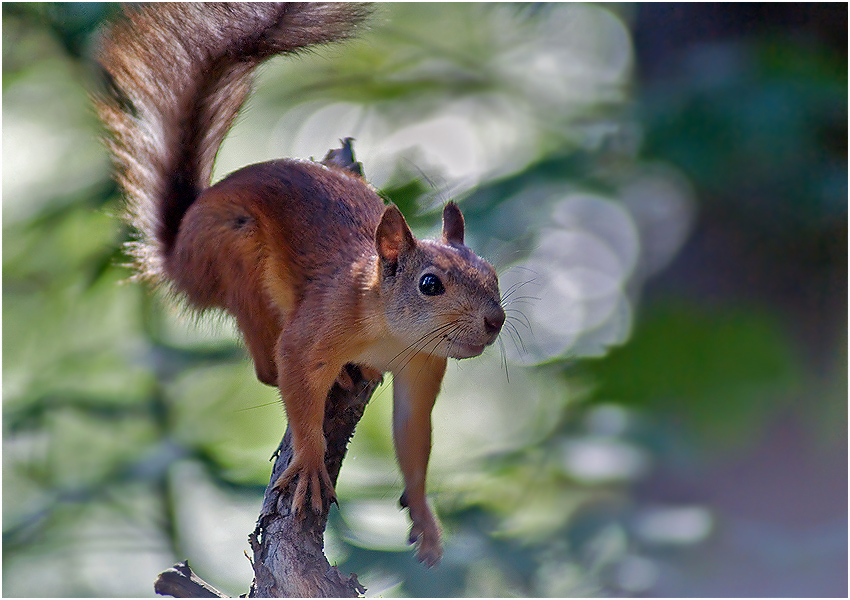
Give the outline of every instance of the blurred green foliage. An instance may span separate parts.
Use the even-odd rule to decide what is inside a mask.
[[[778,322],[761,311],[742,307],[720,310],[700,310],[687,306],[657,306],[647,315],[636,331],[632,343],[614,350],[603,360],[590,365],[590,370],[600,383],[599,395],[626,405],[679,419],[688,431],[700,434],[705,442],[735,448],[748,441],[770,414],[785,407],[802,384],[800,357],[794,354],[791,341]]]
[[[635,523],[642,507],[636,488],[658,467],[742,452],[758,444],[777,415],[804,416],[815,438],[846,436],[846,284],[846,58],[815,42],[773,34],[698,46],[676,77],[635,88],[631,73],[630,7],[534,5],[381,5],[369,30],[354,43],[267,66],[255,96],[220,154],[217,174],[278,155],[319,155],[339,137],[356,133],[360,161],[421,235],[432,231],[439,218],[433,207],[458,192],[474,246],[504,270],[530,254],[561,198],[578,188],[624,204],[624,184],[650,170],[643,157],[678,165],[693,182],[700,202],[693,238],[677,261],[642,293],[646,275],[621,283],[634,313],[630,342],[599,358],[577,362],[567,354],[536,368],[502,364],[497,348],[480,360],[453,364],[436,411],[431,494],[446,531],[446,560],[431,573],[416,563],[405,543],[407,523],[396,502],[401,483],[392,454],[389,385],[377,391],[355,437],[338,486],[340,510],[332,513],[326,541],[328,556],[344,570],[356,572],[371,594],[425,596],[560,596],[650,593],[664,564]],[[243,556],[285,420],[275,390],[257,383],[231,323],[222,317],[195,318],[132,281],[121,246],[132,235],[120,223],[121,205],[87,97],[99,84],[90,58],[100,25],[118,12],[112,4],[4,4],[3,9],[3,589],[4,595],[150,596],[156,574],[187,556],[200,576],[231,593],[244,593],[251,578]],[[476,142],[462,147],[472,166],[461,177],[428,150],[428,141],[383,157],[381,143],[401,131],[413,139],[417,123],[438,124],[446,113]],[[532,309],[516,304],[521,313],[502,341],[520,348],[535,337],[522,321]],[[348,117],[325,131],[287,127],[336,110]]]
[[[644,103],[648,126],[645,150],[652,155],[676,157],[676,164],[686,171],[703,194],[716,198],[735,196],[747,199],[734,207],[737,213],[776,235],[798,236],[800,226],[818,228],[846,215],[847,180],[846,173],[846,128],[847,60],[826,46],[810,43],[788,43],[787,37],[767,36],[734,43],[709,45],[694,57],[689,79],[651,90]]]

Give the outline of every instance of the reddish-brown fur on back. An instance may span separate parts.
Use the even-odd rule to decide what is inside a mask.
[[[373,189],[358,176],[344,170],[306,161],[278,160],[245,167],[204,191],[186,213],[172,253],[165,260],[165,271],[177,290],[185,294],[192,305],[201,308],[224,308],[236,317],[256,364],[259,379],[275,386],[274,345],[286,315],[312,285],[312,293],[333,295],[338,305],[346,295],[343,287],[355,284],[350,279],[349,266],[358,262],[367,262],[374,258],[374,233],[385,207]]]

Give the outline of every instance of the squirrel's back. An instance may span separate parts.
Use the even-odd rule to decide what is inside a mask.
[[[350,37],[369,11],[360,4],[338,3],[175,3],[166,5],[158,4],[129,12],[126,19],[112,28],[98,56],[112,92],[97,101],[98,112],[111,134],[109,143],[116,165],[118,179],[127,196],[127,218],[141,235],[133,250],[142,274],[157,281],[163,279],[166,260],[173,251],[184,214],[210,183],[214,160],[220,145],[250,90],[253,70],[273,55]]]
[[[226,295],[228,289],[251,290],[261,295],[262,289],[252,283],[257,277],[240,275],[254,268],[262,268],[267,279],[270,274],[285,267],[286,275],[278,272],[275,279],[286,281],[292,295],[300,295],[307,283],[334,282],[344,279],[344,274],[336,271],[374,254],[374,236],[385,207],[379,196],[360,176],[340,167],[306,160],[280,159],[251,165],[238,170],[204,191],[186,213],[172,253],[165,257],[165,270],[180,291],[185,292],[194,306],[202,308],[222,304],[215,300]],[[240,259],[247,263],[228,275]],[[225,302],[226,307],[238,302]],[[217,283],[221,277],[228,282]]]

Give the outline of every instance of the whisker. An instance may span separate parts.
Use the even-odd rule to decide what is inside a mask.
[[[518,270],[527,271],[536,275],[540,274],[539,272],[526,266],[519,264],[514,264],[505,270],[505,271],[502,275],[513,270]]]
[[[281,405],[281,400],[273,400],[275,401],[268,402],[246,407],[232,410],[234,413],[238,412],[242,412],[251,410],[255,410],[261,408],[273,405]]]
[[[503,301],[507,299],[510,295],[522,287],[532,282],[536,279],[521,282],[517,282],[510,286],[504,293],[502,299]]]
[[[508,311],[506,311],[506,320],[512,320],[518,322],[529,330],[533,332],[533,329],[530,321],[526,315],[520,311],[515,309],[511,309]],[[519,315],[518,317],[509,313],[515,313]]]
[[[524,307],[532,307],[536,306],[535,304],[529,301],[520,300],[515,302],[510,305],[513,306],[514,304],[523,306]],[[510,306],[506,306],[505,305],[504,310],[509,310]]]
[[[444,330],[454,326],[455,321],[453,321],[442,325],[422,336],[395,355],[389,362],[391,364],[403,355],[413,348],[418,346],[424,339],[429,338],[436,333],[438,334]],[[415,353],[420,350],[415,350]]]
[[[534,300],[539,301],[543,298],[536,296],[531,296],[525,295],[527,296],[519,296],[512,298],[509,302],[501,304],[504,306],[508,306],[521,301],[530,304],[529,300]]]
[[[523,282],[518,283],[511,286],[505,293],[502,297],[501,302],[504,303],[509,299],[511,295],[515,293],[525,286],[534,283],[538,279],[533,277],[533,279]]]
[[[506,321],[506,326],[510,327],[508,330],[511,334],[512,339],[514,342],[515,348],[517,352],[523,354],[527,354],[527,350],[522,339],[523,338],[514,324]],[[519,346],[517,346],[517,339],[519,342]]]
[[[501,355],[502,359],[502,365],[504,366],[506,378],[506,381],[509,385],[510,381],[507,360],[506,351],[504,342],[501,337],[497,338],[499,342]]]
[[[505,323],[505,331],[507,331],[511,338],[516,350],[518,354],[520,351],[517,340],[518,338],[518,332],[515,326],[510,323]]]
[[[422,338],[429,338],[425,343],[420,346],[418,351],[411,354],[400,368],[399,371],[404,370],[415,357],[417,353],[421,353],[432,341],[435,345],[428,352],[429,357],[433,356],[443,339],[448,339],[451,344],[446,354],[450,354],[454,341],[449,336],[460,330],[464,326],[462,322],[455,321],[449,324],[456,326],[448,332],[445,336],[440,336],[438,331],[431,332]],[[421,372],[422,366],[417,374],[417,379]]]
[[[442,333],[448,329],[450,334],[456,331],[457,321],[453,321],[442,325],[424,335],[393,358],[391,363],[404,355],[404,361],[399,370],[403,370],[415,356],[416,354],[420,353],[432,342],[436,340],[437,343],[433,350],[429,351],[429,355],[433,355],[434,351],[439,344]]]

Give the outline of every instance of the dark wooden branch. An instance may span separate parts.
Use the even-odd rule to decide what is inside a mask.
[[[228,597],[195,575],[190,568],[187,561],[182,561],[160,574],[155,583],[154,589],[157,594],[181,598],[224,598]]]
[[[252,563],[255,575],[248,597],[356,597],[366,591],[359,583],[355,574],[347,575],[330,565],[323,552],[327,513],[316,515],[308,511],[306,516],[300,517],[290,513],[294,484],[282,493],[273,486],[292,458],[291,436],[289,427],[273,457],[275,461],[256,528],[249,538],[254,557]],[[347,365],[345,371],[348,375],[344,388],[336,383],[327,395],[324,426],[327,448],[325,460],[329,475],[335,486],[350,440],[367,404],[381,380],[379,374],[375,373],[376,379],[367,380],[357,366]],[[196,576],[184,561],[159,575],[154,588],[158,594],[179,597],[227,597]]]
[[[330,565],[323,552],[323,537],[327,521],[327,512],[317,516],[309,511],[303,518],[290,513],[294,485],[282,493],[273,486],[279,475],[285,470],[292,458],[291,435],[288,427],[276,454],[276,459],[255,531],[249,537],[254,556],[253,565],[255,575],[249,597],[356,597],[365,591],[354,574],[347,575]],[[358,367],[349,365],[345,368],[351,380],[344,388],[336,383],[329,393],[326,402],[324,429],[327,446],[325,460],[329,475],[335,486],[351,436],[380,380],[366,380]]]

